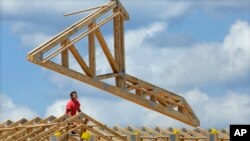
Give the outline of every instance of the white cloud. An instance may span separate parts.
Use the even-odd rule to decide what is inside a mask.
[[[234,74],[234,72],[238,72],[236,73],[242,76],[243,76],[247,75],[243,72],[249,71],[250,65],[249,67],[250,53],[250,39],[249,41],[250,35],[250,27],[249,23],[242,21],[238,20],[235,24],[231,26],[229,33],[225,38],[223,44],[224,50],[225,48],[225,53],[227,53],[229,57],[229,61],[230,63],[227,67],[227,74],[230,75]]]
[[[145,41],[146,36],[154,36],[168,30],[164,24],[157,23],[153,26],[150,26],[143,28],[126,32],[125,36],[126,50],[127,72],[139,77],[160,85],[167,86],[192,86],[205,84],[213,82],[218,84],[223,83],[231,83],[237,79],[240,80],[245,78],[249,75],[250,67],[250,43],[249,39],[250,27],[248,22],[238,20],[231,27],[228,34],[225,36],[225,40],[222,43],[218,42],[196,43],[184,48],[177,48],[157,47],[157,45]],[[152,35],[146,34],[151,33]]]
[[[154,10],[157,9],[161,9],[161,11],[159,11],[159,14],[155,14],[158,13],[154,11],[153,13],[159,17],[161,19],[167,19],[181,17],[188,13],[191,9],[193,5],[194,4],[189,1],[178,2],[174,1],[165,1],[165,3],[159,4],[157,8],[154,8]],[[163,7],[158,7],[161,6]]]
[[[235,11],[239,12],[249,12],[249,1],[247,0],[242,0],[239,4],[239,2],[233,0],[221,1],[213,0],[209,0],[211,1],[203,1],[195,2],[196,6],[199,7],[200,7],[210,15],[212,15],[214,17],[224,17],[228,15],[229,14],[235,13]]]
[[[85,2],[87,1],[76,0],[73,2],[66,0],[57,0],[49,1],[29,0],[3,0],[1,4],[3,9],[2,10],[4,15],[13,16],[22,16],[33,15],[37,13],[41,13],[51,14],[53,13],[62,14],[68,10],[71,9],[73,10],[87,8],[85,7],[90,7],[94,5],[98,5],[103,4],[103,0],[102,2],[98,1],[91,1]],[[28,3],[28,7],[27,5]]]
[[[21,40],[24,45],[32,47],[37,46],[41,44],[51,38],[51,37],[42,33],[32,33],[30,34],[24,34],[21,36]]]
[[[0,123],[5,121],[9,119],[9,120],[16,121],[22,118],[30,119],[35,117],[37,114],[29,108],[27,108],[27,107],[14,104],[12,100],[6,95],[0,94]]]
[[[58,100],[52,104],[53,105],[48,106],[46,112],[45,117],[51,116],[52,115],[58,117],[62,116],[65,112],[67,101],[67,100],[60,99],[62,100]]]
[[[248,94],[244,94],[232,92],[228,92],[227,94],[222,97],[223,96],[210,96],[207,94],[198,89],[194,89],[185,93],[184,96],[190,103],[191,107],[197,112],[197,116],[199,117],[201,122],[201,126],[207,128],[212,127],[227,128],[231,124],[249,124],[250,122],[250,109],[249,111],[250,103],[250,95]]]

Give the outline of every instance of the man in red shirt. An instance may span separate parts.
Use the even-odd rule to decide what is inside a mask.
[[[81,112],[80,106],[80,102],[77,99],[77,93],[76,91],[72,91],[70,94],[71,100],[69,101],[68,102],[66,106],[66,114],[70,115],[68,116],[72,116],[76,115],[77,111],[78,113]],[[76,127],[77,125],[77,123],[75,122],[71,122],[73,123],[69,123],[69,124],[71,127],[72,128]],[[82,123],[86,124],[88,123],[88,119],[86,119],[82,121],[84,122]],[[86,132],[86,129],[83,129],[83,132]],[[75,134],[75,132],[73,131],[70,133]]]
[[[66,114],[70,115],[68,116],[72,116],[76,115],[77,112],[81,112],[80,107],[80,103],[77,99],[77,93],[76,91],[72,91],[70,94],[71,99],[72,100],[68,101],[66,108]]]

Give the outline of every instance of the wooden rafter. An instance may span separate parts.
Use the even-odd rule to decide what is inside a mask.
[[[173,118],[193,126],[199,126],[199,121],[192,109],[184,98],[172,92],[168,91],[144,81],[130,75],[126,74],[125,59],[124,32],[124,21],[129,19],[129,16],[126,10],[118,0],[112,0],[104,6],[98,7],[98,9],[90,15],[74,24],[32,51],[28,53],[28,60],[36,64],[64,75],[75,79],[93,86],[130,101]],[[96,48],[95,38],[99,42],[100,46],[103,51],[112,71],[106,74],[96,74],[96,58],[95,54]],[[112,54],[110,48],[106,42],[101,31],[101,26],[112,20],[113,18],[114,50],[114,57]],[[85,62],[81,54],[77,49],[76,43],[84,37],[88,38],[88,50],[89,62]],[[68,53],[70,51],[77,62],[81,67],[83,71],[82,73],[77,71],[70,67]],[[61,63],[55,63],[51,59],[60,54],[61,54]],[[104,82],[105,79],[115,79],[115,84],[109,84]],[[109,11],[114,12],[109,16],[107,16]],[[80,32],[81,29],[85,29],[86,31]],[[56,49],[57,45],[62,46]],[[75,38],[71,39],[73,34]],[[103,18],[104,15],[108,17]],[[52,48],[55,48],[52,52]]]
[[[23,124],[18,124],[10,125],[6,127],[2,128],[0,128],[0,131],[4,133],[1,137],[0,135],[0,140],[9,141],[14,141],[12,140],[20,141],[35,140],[33,141],[48,140],[54,137],[56,132],[60,132],[61,135],[57,138],[60,140],[72,140],[75,138],[69,135],[73,131],[77,133],[76,137],[78,137],[74,139],[79,140],[83,132],[82,128],[84,128],[92,133],[107,141],[127,141],[126,137],[121,135],[120,133],[116,132],[110,128],[84,113],[80,113],[76,115],[71,117],[64,115],[58,118],[47,118],[43,120],[39,118],[38,117],[33,119],[34,120],[27,121]],[[76,127],[70,129],[68,124],[72,122],[73,121],[77,123],[78,123]],[[82,121],[86,119],[90,122],[85,123]],[[107,134],[111,135],[113,139],[111,139],[106,135]],[[23,119],[22,122],[18,121],[18,123],[23,123]]]
[[[171,127],[167,128],[159,128],[161,127],[152,128],[144,127],[138,128],[131,126],[125,128],[118,125],[114,126],[112,129],[101,123],[95,119],[84,113],[80,113],[72,117],[65,115],[58,118],[51,116],[47,118],[43,119],[37,117],[30,120],[22,119],[18,121],[11,125],[11,124],[6,125],[7,122],[0,123],[0,125],[5,125],[0,127],[0,131],[2,136],[0,136],[0,140],[7,141],[23,141],[34,140],[39,141],[43,140],[48,141],[60,141],[64,140],[73,141],[79,141],[81,136],[83,132],[82,128],[85,128],[90,135],[91,139],[89,140],[102,141],[104,140],[109,141],[136,141],[130,138],[130,137],[135,135],[139,137],[137,141],[172,141],[171,136],[175,135],[179,137],[179,140],[173,140],[176,141],[214,141],[214,139],[209,137],[214,134],[210,130],[212,129],[207,130],[201,128],[191,129],[187,129],[185,128],[179,129]],[[230,141],[229,134],[224,132],[225,128],[221,130],[213,129],[217,131],[216,141]],[[69,127],[68,123],[71,123],[72,121],[78,123],[76,127],[70,128]],[[87,123],[81,122],[86,119],[90,121]],[[74,135],[70,134],[73,130],[76,134]],[[57,133],[60,132],[60,135],[58,136],[54,133]],[[174,130],[179,131],[176,134]]]

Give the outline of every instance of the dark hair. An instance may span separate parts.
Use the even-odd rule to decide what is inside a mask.
[[[72,91],[70,94],[70,97],[74,96],[72,95],[75,94],[77,95],[77,92],[76,91]]]

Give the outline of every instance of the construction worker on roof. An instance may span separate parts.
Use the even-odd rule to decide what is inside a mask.
[[[80,113],[81,111],[80,106],[81,106],[79,101],[78,100],[77,92],[76,91],[72,91],[70,94],[70,98],[71,98],[68,102],[66,106],[66,114],[70,116],[73,116],[77,114],[77,112]],[[78,125],[76,121],[75,123],[74,121],[70,123],[68,123],[71,127],[72,128],[76,127]],[[83,119],[83,124],[87,124],[88,123],[88,119]],[[83,129],[84,134],[86,131],[86,129]],[[75,132],[73,131],[70,133],[75,134]]]
[[[80,103],[77,98],[77,93],[76,91],[72,91],[70,94],[70,98],[71,98],[68,102],[66,108],[66,114],[70,115],[68,116],[72,116],[76,115],[77,112],[81,112],[80,105]]]

